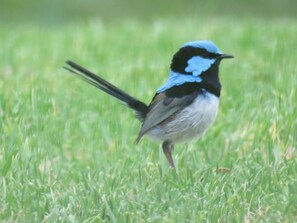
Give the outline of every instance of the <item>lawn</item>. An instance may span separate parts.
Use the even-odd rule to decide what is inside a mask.
[[[296,44],[297,24],[295,19],[236,19],[229,17],[213,18],[189,17],[182,19],[164,19],[148,22],[129,20],[106,24],[96,17],[83,22],[62,24],[56,26],[20,25],[12,27],[4,24],[0,26],[0,175],[0,222],[7,222],[247,222],[297,222],[297,91]],[[138,146],[133,143],[141,126],[131,111],[110,97],[78,79],[62,68],[66,60],[71,59],[97,73],[116,85],[145,102],[149,103],[156,90],[167,78],[172,54],[186,41],[211,38],[223,52],[233,54],[236,59],[223,61],[219,71],[223,87],[218,117],[208,133],[199,141],[177,146],[173,156],[177,165],[176,172],[169,168],[158,143],[144,139]]]

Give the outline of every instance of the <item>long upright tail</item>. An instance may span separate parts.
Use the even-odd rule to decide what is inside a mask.
[[[71,61],[66,61],[66,63],[72,68],[64,67],[64,68],[72,73],[76,75],[83,80],[101,90],[114,97],[118,99],[122,102],[127,106],[135,111],[135,113],[136,117],[142,121],[145,117],[148,111],[148,106],[144,103],[129,95],[122,90],[113,85],[105,80],[79,65]]]

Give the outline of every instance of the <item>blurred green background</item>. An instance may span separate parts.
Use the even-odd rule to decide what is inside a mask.
[[[230,17],[275,18],[280,18],[284,17],[297,18],[297,0],[253,0],[247,1],[225,0],[204,0],[200,1],[190,0],[181,1],[175,0],[165,0],[161,1],[157,0],[144,1],[134,0],[100,0],[96,1],[88,0],[66,0],[62,1],[56,0],[31,0],[27,1],[21,0],[1,0],[0,7],[0,18],[2,22],[17,22],[22,23],[27,22],[41,24],[60,24],[66,22],[72,22],[86,20],[95,17],[107,22],[114,21],[120,21],[124,19],[134,19],[148,21],[166,17],[173,17],[182,19],[186,17],[200,16],[215,17],[226,16]]]
[[[297,36],[297,0],[253,0],[247,1],[225,0],[186,1],[168,0],[137,1],[133,0],[106,0],[102,1],[52,0],[0,0],[0,222],[246,222],[297,222],[297,112],[296,108],[297,94],[296,44]],[[134,144],[140,125],[131,112],[105,94],[75,78],[62,68],[65,60],[70,59],[101,75],[112,83],[148,104],[156,90],[168,77],[169,65],[172,55],[185,41],[210,38],[223,52],[235,55],[235,60],[224,61],[220,67],[220,77],[223,86],[219,112],[216,122],[201,140],[185,145],[177,145],[174,155],[178,175],[169,168],[159,143],[144,139],[138,146]]]

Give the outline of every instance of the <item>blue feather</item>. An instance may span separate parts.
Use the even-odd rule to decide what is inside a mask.
[[[200,82],[203,80],[198,76],[186,75],[171,71],[170,70],[170,75],[166,83],[157,90],[157,93],[159,93],[163,92],[172,87],[181,85],[185,83],[191,82]]]
[[[215,61],[215,59],[209,59],[198,56],[195,56],[193,57],[187,61],[188,65],[185,69],[186,72],[192,73],[193,76],[198,76],[203,72],[210,68],[211,66]]]
[[[202,40],[200,41],[196,41],[185,43],[182,47],[190,46],[198,48],[202,48],[207,50],[209,52],[217,54],[222,54],[222,53],[219,49],[212,41],[206,40]]]

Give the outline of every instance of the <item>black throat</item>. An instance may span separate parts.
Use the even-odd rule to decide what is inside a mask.
[[[220,97],[221,88],[221,84],[219,78],[219,66],[220,60],[218,60],[207,70],[200,75],[201,79],[202,77],[202,81],[201,83],[203,88],[209,92],[217,96],[218,97]]]

